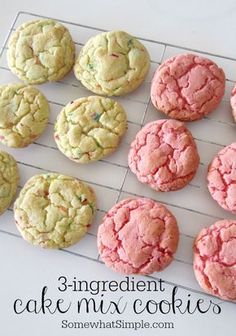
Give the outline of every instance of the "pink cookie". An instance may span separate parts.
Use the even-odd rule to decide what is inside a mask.
[[[223,148],[215,157],[209,165],[207,178],[208,182],[208,187],[209,191],[213,198],[222,208],[235,214],[236,214],[236,143],[232,143],[232,144],[228,146]]]
[[[98,247],[101,259],[105,262],[106,266],[117,272],[125,274],[150,274],[156,271],[160,271],[169,265],[177,248],[179,237],[179,232],[175,217],[161,204],[150,199],[142,198],[137,199],[127,199],[120,202],[111,208],[104,218],[102,223],[99,227],[98,232]]]
[[[183,188],[195,175],[199,162],[199,157],[194,139],[189,131],[182,122],[174,120],[159,120],[146,124],[138,133],[135,139],[132,143],[128,158],[129,166],[132,171],[142,183],[147,183],[149,186],[157,191],[169,191]]]
[[[193,266],[196,277],[201,287],[206,291],[211,294],[227,300],[236,301],[236,221],[225,219],[217,222],[209,227],[202,230],[196,239],[194,245],[194,261]]]
[[[159,110],[163,112],[172,118],[187,121],[193,121],[202,118],[216,108],[220,102],[224,94],[225,86],[225,76],[223,70],[219,68],[216,64],[209,59],[190,54],[183,54],[171,58],[167,60],[157,69],[152,81],[151,92],[151,99],[154,106]]]
[[[236,121],[236,85],[235,85],[232,91],[231,95],[230,104],[231,102],[232,112],[233,116],[235,121]]]

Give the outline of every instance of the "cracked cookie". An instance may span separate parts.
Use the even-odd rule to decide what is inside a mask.
[[[91,223],[96,207],[95,195],[92,189],[86,184],[72,177],[54,173],[46,174],[36,175],[29,179],[21,191],[14,205],[14,215],[17,227],[24,239],[33,244],[46,248],[62,248],[67,247],[76,243],[85,235]]]
[[[207,228],[201,230],[194,243],[194,258],[193,267],[196,278],[200,285],[206,292],[226,300],[236,301],[236,221],[227,219],[219,221]]]
[[[30,84],[38,84],[50,81],[56,81],[62,79],[71,69],[74,63],[75,55],[75,48],[74,43],[68,30],[62,24],[50,19],[30,21],[22,24],[10,37],[7,56],[9,69],[22,80]]]
[[[180,189],[189,183],[195,175],[199,162],[199,157],[196,145],[190,132],[181,121],[167,119],[151,122],[146,125],[138,132],[134,141],[132,142],[128,157],[128,161],[130,169],[137,177],[140,182],[148,184],[152,188],[157,191],[168,191]]]
[[[11,155],[5,152],[0,150],[0,214],[2,214],[8,207],[11,203],[16,193],[19,180],[19,173],[16,161],[15,160]]]
[[[149,54],[146,49],[137,39],[122,31],[112,31],[110,32],[105,32],[90,38],[80,52],[74,67],[74,72],[76,77],[86,88],[95,93],[98,94],[110,96],[117,96],[124,95],[136,89],[144,80],[148,72],[150,64]]]
[[[236,214],[236,143],[232,143],[232,144],[223,148],[215,157],[210,164],[208,168],[208,173],[207,177],[208,183],[208,189],[210,193],[213,198],[223,209],[231,212]]]
[[[80,98],[71,102],[64,107],[58,116],[55,125],[55,130],[54,137],[60,151],[70,159],[80,163],[88,163],[92,161],[99,160],[112,153],[117,147],[121,139],[127,128],[126,114],[121,105],[109,98],[94,96],[88,96],[90,97]]]
[[[159,110],[163,112],[172,118],[184,121],[192,121],[200,119],[207,115],[217,107],[223,97],[225,89],[225,73],[214,62],[206,58],[191,54],[184,54],[170,58],[158,67],[153,78],[151,88],[151,99],[154,106]]]
[[[49,116],[49,106],[47,101],[43,94],[36,88],[32,86],[18,83],[0,86],[0,142],[10,147],[26,147],[41,135],[47,124]]]
[[[117,272],[125,274],[150,274],[156,271],[160,271],[169,265],[177,248],[179,237],[179,232],[175,217],[171,213],[165,206],[150,199],[142,198],[137,199],[126,199],[118,203],[109,210],[98,229],[97,243],[101,259],[105,262],[106,266]]]
[[[236,85],[235,85],[232,91],[230,101],[231,106],[232,110],[232,114],[235,121],[236,121]]]

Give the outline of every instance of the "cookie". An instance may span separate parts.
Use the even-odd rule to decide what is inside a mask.
[[[125,274],[150,274],[156,271],[160,271],[169,265],[177,248],[179,237],[179,232],[175,217],[171,214],[169,210],[161,204],[150,199],[142,198],[137,199],[126,199],[120,202],[110,209],[104,218],[98,230],[97,243],[101,259],[105,262],[106,266],[117,272]]]
[[[25,147],[27,146],[39,137],[44,130],[48,122],[49,114],[49,106],[47,101],[43,94],[36,88],[32,86],[17,83],[7,85],[0,86],[0,142],[10,147]]]
[[[236,221],[225,219],[217,222],[209,227],[202,230],[201,231],[195,241],[194,246],[194,260],[193,267],[196,278],[200,285],[205,291],[222,299],[236,301]]]
[[[182,188],[191,181],[195,174],[199,163],[199,157],[195,142],[190,132],[181,121],[171,120],[158,120],[147,124],[138,132],[134,141],[132,142],[128,157],[129,166],[131,170],[137,177],[140,182],[148,184],[152,188],[157,191],[168,191],[180,189]]]
[[[19,173],[16,161],[15,160],[11,155],[5,152],[0,150],[0,214],[1,214],[8,208],[12,201],[16,193],[19,180]]]
[[[30,84],[38,84],[50,81],[56,81],[62,79],[71,69],[74,63],[75,55],[75,47],[69,32],[62,24],[50,19],[41,19],[39,20],[31,21],[24,23],[11,35],[8,46],[8,51],[7,56],[9,69],[22,80]]]
[[[151,99],[154,106],[159,110],[163,112],[172,118],[184,121],[192,121],[203,118],[216,108],[220,102],[224,94],[225,86],[225,73],[214,62],[206,58],[191,54],[181,54],[165,61],[156,71],[152,81],[151,90]]]
[[[127,127],[126,114],[121,105],[109,98],[94,96],[89,96],[91,97],[80,98],[71,102],[64,107],[58,116],[55,126],[54,138],[60,151],[70,159],[80,163],[88,163],[92,161],[99,160],[113,152],[117,147]]]
[[[113,31],[109,32],[105,32],[90,38],[80,52],[74,67],[74,72],[77,79],[89,90],[97,94],[112,96],[117,96],[124,95],[136,89],[144,80],[148,72],[150,64],[149,54],[146,49],[137,39],[122,31]]]
[[[17,227],[23,238],[34,245],[38,245],[44,248],[62,248],[67,247],[76,243],[85,235],[91,223],[96,206],[95,201],[95,196],[93,190],[86,184],[72,177],[62,175],[54,173],[47,174],[35,175],[29,179],[21,191],[14,205],[14,215]]]
[[[208,189],[210,193],[213,198],[222,208],[235,214],[236,214],[236,142],[228,146],[223,148],[215,157],[210,164],[208,168],[208,173],[207,177],[208,183]]]
[[[236,85],[235,85],[232,91],[231,96],[230,102],[232,110],[232,114],[235,121],[236,121]]]

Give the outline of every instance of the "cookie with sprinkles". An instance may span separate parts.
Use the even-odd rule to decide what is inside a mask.
[[[62,248],[67,247],[76,243],[85,235],[88,229],[91,224],[96,207],[96,199],[92,188],[83,182],[72,177],[53,173],[43,174],[35,175],[28,180],[22,189],[14,205],[14,214],[16,225],[22,236],[25,240],[34,245],[40,246],[44,248]]]
[[[58,116],[55,125],[54,137],[60,151],[70,159],[79,163],[87,163],[101,159],[115,151],[119,143],[127,128],[127,121],[126,114],[122,106],[110,98],[95,96],[86,97],[77,99],[67,104],[62,110]]]
[[[137,39],[123,31],[111,31],[99,34],[89,39],[79,54],[74,67],[74,72],[77,79],[89,90],[97,94],[112,96],[117,96],[124,95],[136,89],[144,80],[148,72],[150,64],[149,54],[143,44]]]
[[[18,184],[19,182],[19,172],[17,164],[15,160],[11,155],[6,152],[2,151],[0,151],[0,214],[2,214],[8,207],[11,203],[16,193]]]

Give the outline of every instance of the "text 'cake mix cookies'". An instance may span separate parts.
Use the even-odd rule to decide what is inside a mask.
[[[213,198],[222,208],[235,214],[236,214],[236,143],[232,143],[232,144],[228,146],[223,148],[215,157],[209,165],[207,178],[208,182],[208,188],[210,193]]]
[[[177,223],[175,218],[167,208],[163,205],[150,199],[141,198],[137,199],[126,199],[118,203],[109,210],[98,229],[97,243],[101,259],[105,262],[106,266],[117,272],[125,274],[150,274],[156,271],[160,271],[169,265],[178,246],[179,234]]]
[[[72,177],[52,173],[48,174],[36,175],[29,179],[21,191],[14,205],[14,214],[17,227],[24,239],[33,244],[46,248],[63,248],[74,244],[80,240],[86,233],[91,223],[96,207],[95,195],[92,189],[86,184]]]
[[[236,301],[236,221],[225,219],[217,222],[209,227],[202,230],[197,237],[194,244],[194,261],[193,266],[196,277],[201,287],[210,294],[214,295],[226,300]]]
[[[223,97],[225,88],[225,73],[214,62],[206,58],[191,54],[182,54],[168,59],[158,67],[153,78],[151,88],[151,99],[154,106],[159,110],[163,112],[172,118],[184,121],[192,121],[203,118],[217,107]]]
[[[117,96],[124,95],[136,89],[144,80],[148,72],[150,64],[149,54],[146,49],[137,39],[122,31],[113,31],[109,32],[105,32],[90,38],[80,52],[75,64],[74,69],[75,75],[87,89],[97,94],[112,96]]]
[[[30,84],[38,84],[50,81],[56,81],[62,79],[71,69],[74,64],[75,54],[75,46],[70,34],[66,27],[56,21],[49,19],[42,19],[24,23],[14,32],[12,34],[9,41],[7,57],[9,67],[13,73],[17,75],[22,80]]]
[[[11,203],[16,193],[19,180],[19,173],[16,161],[15,160],[11,155],[5,152],[0,150],[0,214],[2,214],[8,207]]]
[[[49,114],[49,105],[43,94],[36,88],[32,86],[18,83],[0,86],[0,142],[10,147],[23,147],[27,146],[39,137],[44,130],[48,122]]]
[[[198,167],[199,161],[199,157],[196,145],[190,132],[181,121],[171,120],[159,120],[146,124],[137,134],[135,140],[131,143],[131,147],[129,152],[128,159],[129,166],[131,170],[137,177],[140,182],[148,184],[152,188],[157,191],[168,191],[180,189],[190,182],[194,176]]]
[[[66,105],[57,117],[54,136],[55,140],[60,151],[70,159],[80,163],[88,163],[92,161],[99,160],[113,152],[117,147],[121,139],[127,128],[126,113],[120,104],[109,98],[94,96],[82,98],[73,101]]]

